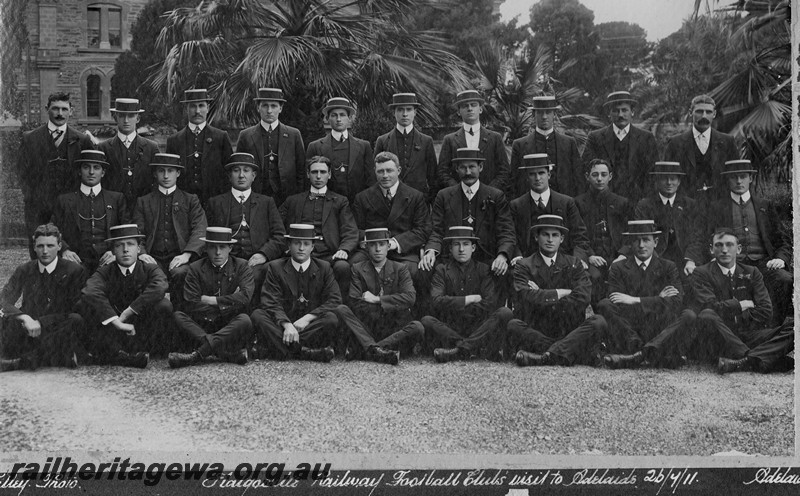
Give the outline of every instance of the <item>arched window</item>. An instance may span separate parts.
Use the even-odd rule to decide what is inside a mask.
[[[99,75],[93,74],[86,78],[86,116],[90,118],[99,118],[101,115],[101,79]]]

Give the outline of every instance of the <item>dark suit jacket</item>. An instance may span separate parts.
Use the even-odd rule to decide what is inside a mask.
[[[218,279],[216,270],[206,256],[190,264],[185,279],[183,291],[186,311],[195,319],[216,320],[220,318],[230,319],[240,313],[247,312],[254,290],[254,280],[253,273],[246,260],[234,257],[230,257],[222,269],[223,273],[221,284],[217,284]],[[202,295],[217,296],[218,306],[213,306],[200,302]]]
[[[333,150],[331,133],[327,133],[324,137],[309,143],[306,153],[306,157],[325,156],[331,160],[333,166],[331,179],[328,185],[329,189],[346,196],[351,203],[357,194],[376,183],[374,164],[374,156],[371,145],[368,141],[360,139],[349,133],[348,142],[350,146],[349,152],[350,162],[343,173],[337,164],[333,164]]]
[[[613,130],[613,124],[600,129],[590,132],[582,158],[584,164],[588,164],[592,159],[599,158],[608,160],[614,168],[614,180],[611,186],[616,193],[635,201],[641,198],[646,185],[652,182],[648,174],[659,157],[656,142],[654,135],[631,124],[629,133],[628,166],[627,170],[614,163],[614,142],[617,138]]]
[[[79,158],[81,150],[94,149],[91,138],[69,126],[60,144],[65,148],[61,157],[66,160],[59,160],[59,151],[56,147],[46,124],[23,134],[18,157],[18,168],[25,209],[26,228],[30,231],[26,235],[31,235],[36,226],[49,222],[52,216],[57,197],[62,194],[77,189],[80,183],[78,174],[73,165],[74,161]]]
[[[694,300],[691,306],[698,312],[704,309],[710,309],[716,312],[730,328],[759,329],[767,326],[772,318],[772,304],[761,273],[757,268],[737,263],[735,271],[733,285],[728,277],[724,275],[715,260],[698,267],[693,273],[692,284],[694,292]],[[754,302],[755,308],[742,311],[740,304],[741,300],[750,300]]]
[[[781,259],[788,266],[793,263],[792,246],[784,243],[785,239],[782,233],[779,216],[774,205],[769,201],[757,198],[751,193],[751,201],[754,207],[758,231],[767,254],[768,259]],[[698,230],[700,234],[695,237],[690,248],[691,252],[703,255],[702,261],[708,261],[710,257],[708,249],[713,232],[718,227],[733,227],[732,208],[733,202],[727,192],[726,196],[711,203],[704,215],[698,215],[696,219],[700,222]]]
[[[587,256],[603,256],[592,243],[595,238],[595,231],[603,228],[589,223],[587,219],[594,215],[602,216],[606,222],[606,229],[610,236],[615,253],[611,255],[615,258],[621,254],[626,255],[629,251],[622,233],[627,230],[627,222],[630,218],[645,219],[652,219],[652,217],[631,217],[632,209],[628,199],[607,190],[599,194],[589,191],[578,196],[574,200],[581,218],[584,222],[586,229],[586,236],[588,245]],[[613,258],[607,262],[612,262]]]
[[[319,316],[327,312],[334,311],[341,302],[341,295],[331,267],[327,262],[312,258],[309,268],[308,293],[302,295],[307,301],[307,305],[301,305],[298,301],[300,296],[299,275],[293,266],[291,257],[269,262],[267,269],[267,275],[261,291],[261,306],[278,326],[282,327],[284,323],[292,323],[306,314]]]
[[[135,206],[137,198],[145,195],[152,191],[154,183],[154,172],[150,165],[159,149],[156,142],[137,135],[130,146],[135,152],[135,158],[132,164],[133,170],[132,183],[133,189],[133,196],[125,198],[131,213]],[[123,169],[123,158],[120,153],[124,146],[117,136],[99,144],[97,148],[105,153],[109,166],[102,181],[103,187],[112,191],[124,192],[128,174]]]
[[[81,265],[59,258],[56,267],[50,276],[50,282],[58,288],[50,292],[52,298],[47,300],[39,272],[37,260],[27,262],[16,268],[0,294],[0,308],[5,316],[10,317],[25,314],[36,320],[47,315],[73,313],[80,296],[80,291],[86,279],[85,270]],[[22,303],[18,309],[15,305],[21,295]]]
[[[181,156],[181,164],[185,167],[177,181],[178,188],[189,193],[196,194],[204,205],[212,197],[221,193],[230,187],[230,182],[225,172],[224,167],[233,152],[228,133],[207,124],[199,136],[203,144],[200,152],[202,185],[198,191],[191,187],[190,180],[194,166],[194,135],[187,126],[167,138],[167,144],[166,153],[177,154]]]
[[[478,327],[498,306],[498,295],[493,276],[488,265],[472,259],[462,266],[456,261],[451,259],[445,263],[436,264],[431,284],[432,309],[438,318],[451,325],[461,324],[465,327]],[[481,295],[481,301],[465,306],[465,298],[469,295]]]
[[[358,246],[358,229],[347,198],[329,190],[326,194],[322,209],[322,224],[321,228],[322,242],[331,255],[340,249],[350,253]],[[279,208],[279,212],[286,228],[291,224],[298,223],[313,224],[312,219],[302,219],[303,204],[308,200],[309,192],[307,191],[287,198]]]
[[[569,230],[561,247],[561,251],[577,257],[583,261],[587,261],[589,249],[589,240],[586,235],[586,227],[580,215],[575,200],[551,189],[549,202],[545,207],[545,213],[561,216]],[[532,198],[529,191],[510,202],[510,210],[515,228],[517,246],[513,255],[526,257],[538,252],[538,245],[530,229],[536,222],[538,216],[534,215]]]
[[[58,197],[51,222],[57,226],[62,231],[62,250],[68,250],[79,251],[81,247],[81,233],[80,229],[81,223],[79,208],[82,194],[79,190],[64,194]],[[111,191],[101,188],[101,201],[105,208],[106,238],[110,237],[110,228],[117,225],[124,224],[130,221],[124,197],[122,193]],[[101,252],[96,253],[100,256],[111,248],[110,244]]]
[[[556,162],[551,177],[550,184],[551,188],[563,194],[573,197],[586,190],[586,182],[584,178],[583,166],[575,139],[558,132],[553,132],[556,148]],[[508,194],[514,198],[530,190],[526,171],[518,169],[523,163],[523,157],[528,154],[545,153],[545,150],[537,150],[535,136],[535,129],[529,135],[515,140],[512,145],[511,160],[510,167],[512,180],[510,182]]]
[[[415,126],[411,134],[411,150],[409,162],[401,164],[400,180],[409,186],[423,193],[427,199],[432,199],[438,190],[437,163],[432,136],[421,133]],[[397,133],[396,128],[378,137],[375,146],[375,156],[383,151],[389,151],[399,156],[397,141]]]
[[[514,267],[514,285],[519,305],[515,310],[516,315],[534,328],[556,339],[562,338],[585,320],[585,310],[590,300],[592,286],[587,272],[577,258],[559,252],[553,267],[548,267],[538,250],[535,253],[518,261]],[[560,299],[557,296],[557,289],[571,289],[573,293]],[[535,282],[539,289],[532,289],[529,285],[529,281]]]
[[[634,310],[654,319],[659,319],[668,313],[675,314],[681,309],[683,297],[683,290],[678,269],[674,263],[654,255],[644,275],[638,265],[638,261],[634,255],[630,255],[625,259],[611,264],[608,277],[608,288],[609,294],[617,292],[640,298],[642,303],[635,305],[620,305],[621,308],[633,307]],[[674,286],[681,294],[667,298],[661,298],[659,294],[666,286]]]
[[[249,198],[251,212],[249,221],[251,240],[255,253],[261,253],[270,261],[281,257],[285,247],[284,237],[285,233],[284,226],[274,201],[271,197],[252,192]],[[208,201],[207,218],[209,226],[229,227],[232,202],[238,202],[231,193],[227,192],[212,198]]]
[[[486,159],[483,163],[483,169],[480,174],[481,182],[502,191],[506,189],[510,180],[511,172],[509,168],[508,156],[502,137],[499,133],[490,130],[481,125],[479,148],[482,156]],[[456,132],[445,135],[440,152],[438,166],[438,174],[441,188],[458,185],[459,179],[454,167],[452,166],[451,161],[457,154],[457,149],[467,147],[464,129],[462,125]]]
[[[204,251],[204,242],[199,239],[206,234],[207,219],[197,196],[183,191],[178,187],[173,193],[172,204],[172,219],[176,235],[179,251],[202,255]],[[157,190],[138,199],[134,214],[134,221],[138,226],[141,233],[146,235],[142,253],[152,251],[157,225],[162,215],[161,211],[163,203],[161,193]]]
[[[501,253],[505,254],[510,262],[515,250],[515,240],[513,223],[506,196],[499,190],[482,182],[472,201],[477,205],[473,227],[475,236],[481,239],[477,243],[478,249],[474,255],[479,260],[491,260]],[[431,215],[433,228],[424,250],[432,249],[441,254],[443,250],[443,241],[450,227],[466,225],[462,214],[463,208],[462,203],[467,201],[462,190],[461,182],[457,184],[440,190],[434,202]]]
[[[303,190],[306,180],[305,149],[300,130],[279,122],[278,131],[278,154],[277,161],[282,191],[284,198]],[[266,153],[261,135],[262,126],[260,122],[254,126],[245,129],[240,132],[237,143],[236,151],[249,153],[254,156],[257,164],[261,167],[261,171],[253,185],[254,192],[263,193],[266,189],[267,176],[264,158]]]
[[[387,260],[379,275],[370,260],[354,264],[351,268],[351,282],[349,291],[350,305],[357,315],[369,314],[378,311],[384,314],[408,313],[416,300],[416,293],[408,267],[400,262]],[[366,290],[381,298],[380,304],[368,303],[363,300],[363,294]]]
[[[99,267],[91,276],[82,291],[82,297],[81,301],[89,311],[95,323],[100,323],[122,313],[128,306],[139,316],[144,316],[150,311],[151,307],[163,299],[168,288],[167,279],[163,271],[155,264],[146,264],[138,260],[131,275],[134,279],[136,297],[128,302],[123,296],[123,284],[124,277],[117,264],[113,263]]]
[[[711,129],[711,135],[708,149],[706,153],[706,163],[711,165],[708,170],[700,170],[697,165],[695,154],[695,142],[692,128],[688,131],[671,137],[667,143],[664,153],[664,160],[679,162],[687,175],[682,177],[681,190],[690,197],[698,197],[698,191],[704,185],[713,186],[712,197],[718,198],[724,195],[728,190],[724,176],[720,175],[726,161],[739,159],[740,155],[733,136]]]
[[[384,227],[388,228],[399,244],[401,252],[400,257],[409,256],[418,258],[420,249],[425,243],[431,232],[431,221],[429,208],[422,193],[400,182],[390,210],[386,203],[380,186],[376,184],[358,194],[353,203],[353,212],[359,231],[359,239],[363,239],[365,229]]]
[[[693,261],[697,264],[702,262],[706,257],[703,252],[701,244],[695,243],[701,235],[696,232],[695,201],[682,193],[682,186],[680,191],[676,194],[673,206],[673,224],[678,248],[685,258]],[[636,206],[634,215],[636,219],[651,219],[655,221],[656,229],[662,231],[655,251],[659,256],[667,250],[669,234],[665,228],[666,208],[662,203],[658,193],[641,199]],[[708,246],[707,239],[706,242],[704,246]]]

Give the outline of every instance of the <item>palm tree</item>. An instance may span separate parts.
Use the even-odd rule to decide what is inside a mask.
[[[252,98],[258,86],[275,86],[283,88],[290,101],[302,107],[301,111],[312,115],[330,95],[346,96],[363,105],[373,102],[385,103],[396,91],[415,90],[423,100],[443,84],[466,86],[468,81],[462,62],[449,52],[442,37],[433,32],[414,33],[405,29],[403,20],[426,0],[204,0],[196,7],[177,9],[169,13],[158,42],[165,55],[164,63],[152,83],[172,96],[191,86],[207,86],[217,95],[212,112],[234,124],[243,124],[253,113]],[[421,117],[434,119],[436,114],[423,111]]]

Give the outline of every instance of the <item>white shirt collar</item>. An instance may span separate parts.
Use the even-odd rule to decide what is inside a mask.
[[[477,194],[478,191],[480,187],[480,180],[477,180],[473,185],[469,187],[462,182],[460,184],[465,195],[468,188],[472,191],[473,195]]]
[[[328,189],[326,184],[323,188],[319,189],[317,189],[312,186],[310,188],[310,192],[313,193],[322,195],[326,194]]]
[[[703,132],[702,133],[693,126],[692,129],[693,135],[695,140],[697,140],[700,135],[702,135],[707,138],[710,138],[710,132],[711,128],[710,128]]]
[[[736,268],[736,264],[734,263],[733,267],[729,268],[724,267],[717,262],[717,264],[721,271],[724,276],[728,276],[730,272],[731,273],[735,273]]]
[[[210,264],[212,265],[212,268],[219,269],[220,269],[224,268],[230,259],[230,257],[229,256],[221,266],[217,266],[209,259]]]
[[[548,136],[554,132],[554,128],[550,128],[549,130],[543,130],[537,126],[535,129],[536,132],[544,136]]]
[[[310,258],[307,260],[302,264],[297,263],[294,259],[291,259],[292,266],[293,266],[295,270],[299,272],[301,266],[303,270],[303,273],[307,271],[310,265],[311,260]]]
[[[247,201],[252,192],[252,189],[250,188],[246,190],[242,191],[233,188],[232,187],[231,192],[234,197],[238,202],[243,194],[245,197],[244,201]]]
[[[274,121],[273,123],[269,124],[261,120],[260,123],[263,129],[269,132],[276,130],[279,125],[279,120]]]
[[[349,135],[348,131],[346,128],[343,132],[339,132],[334,130],[331,130],[331,134],[334,139],[338,141],[341,141],[342,136],[346,139],[348,139]]]
[[[396,196],[398,188],[399,188],[400,181],[398,180],[393,186],[389,188],[389,192],[390,191],[393,198]],[[382,193],[385,197],[387,191],[383,188],[381,188]]]
[[[99,195],[102,189],[102,188],[101,184],[98,184],[90,188],[89,186],[82,184],[80,186],[80,190],[82,194],[88,196],[92,192],[94,192],[95,196]]]
[[[555,263],[557,255],[557,251],[552,257],[548,257],[545,255],[540,251],[539,253],[545,262],[546,265],[551,266]]]
[[[199,128],[201,132],[205,127],[207,123],[204,120],[204,122],[198,125],[192,124],[194,123],[189,123],[188,126],[190,130],[190,131],[194,132],[195,128]]]
[[[622,135],[623,139],[629,133],[631,124],[626,125],[625,127],[620,129],[614,124],[612,124],[613,129],[616,137],[619,139],[619,136],[620,132],[625,131]]]
[[[61,130],[63,132],[61,133],[66,133],[67,125],[66,123],[60,126],[57,126],[50,121],[48,119],[48,130],[50,131],[51,135],[53,131],[57,130]]]
[[[481,127],[480,121],[474,124],[470,124],[462,123],[464,131],[468,133],[470,129],[472,129],[474,133],[478,133],[480,131]]]
[[[118,264],[117,264],[120,271],[123,275],[125,274],[126,270],[130,270],[131,275],[134,271],[136,263],[136,261],[134,261],[134,262],[131,266],[127,267],[124,267]]]
[[[163,186],[158,186],[158,191],[165,195],[169,195],[173,193],[177,188],[177,186],[175,185],[168,189],[161,187]]]
[[[538,199],[541,197],[542,201],[545,206],[549,204],[549,200],[551,191],[548,186],[548,189],[541,193],[537,193],[531,189],[530,192],[531,198],[538,203]]]
[[[125,142],[126,140],[130,140],[131,142],[135,139],[137,135],[136,131],[134,131],[128,135],[122,134],[122,133],[118,131],[117,136],[118,137],[120,141]]]
[[[57,256],[51,263],[46,266],[45,266],[41,264],[42,263],[37,261],[38,265],[39,273],[41,274],[42,272],[46,270],[48,274],[52,274],[56,267],[58,260]]]
[[[647,260],[643,261],[634,256],[634,257],[637,267],[640,267],[643,262],[645,266],[645,268],[649,268],[649,265],[652,260],[653,256],[651,255]]]
[[[410,133],[413,131],[414,127],[413,123],[412,123],[406,127],[403,127],[398,124],[396,124],[396,129],[401,133]]]
[[[668,201],[669,202],[674,206],[675,200],[677,195],[673,195],[672,197],[667,197],[663,195],[659,192],[658,194],[660,198],[663,205],[667,205]]]
[[[749,201],[751,197],[750,191],[749,190],[744,193],[745,194],[739,195],[733,192],[730,192],[730,196],[732,200],[738,204],[739,202],[740,204],[740,199],[744,201],[745,202]]]

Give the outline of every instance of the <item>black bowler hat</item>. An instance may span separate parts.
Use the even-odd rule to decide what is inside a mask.
[[[283,103],[287,101],[283,98],[283,90],[278,88],[258,88],[258,96],[253,100],[258,101],[275,101]]]
[[[467,148],[458,148],[456,152],[456,156],[450,160],[451,162],[474,161],[482,162],[486,160],[482,155],[479,149]]]
[[[366,242],[388,241],[392,238],[390,232],[388,228],[375,228],[371,229],[364,230],[365,235],[364,240]]]
[[[621,233],[626,236],[654,235],[661,234],[661,231],[656,230],[654,220],[632,220],[627,222],[628,228],[628,232]]]
[[[536,223],[529,229],[535,233],[537,233],[540,229],[547,228],[554,228],[559,230],[566,235],[569,231],[564,222],[564,218],[558,215],[545,214],[538,216]]]
[[[632,98],[630,92],[626,91],[616,91],[607,95],[606,101],[603,106],[613,105],[619,103],[628,103],[635,106],[638,102]]]
[[[480,238],[476,237],[474,233],[474,228],[467,226],[453,226],[448,229],[447,236],[443,237],[443,241],[456,240],[462,239],[475,241],[479,241]]]
[[[206,236],[198,238],[203,242],[217,244],[232,244],[239,242],[235,239],[232,239],[232,231],[230,228],[222,227],[206,227]]]
[[[388,105],[390,108],[398,106],[419,106],[416,95],[415,93],[395,93],[392,98],[393,98],[392,103]]]
[[[554,165],[550,160],[546,153],[536,153],[534,154],[528,154],[523,156],[523,160],[522,165],[519,166],[518,169],[552,168]]]
[[[137,224],[124,224],[111,227],[109,230],[110,237],[104,241],[108,242],[125,239],[136,238],[143,238],[146,236],[140,233]]]
[[[260,166],[256,163],[253,155],[248,153],[242,152],[236,152],[231,155],[228,162],[226,163],[224,167],[226,171],[237,165],[242,165],[251,167],[256,170],[260,170]]]
[[[169,167],[173,167],[181,169],[186,169],[181,163],[181,159],[180,155],[163,153],[156,153],[154,156],[154,161],[149,165],[154,169],[160,166]]]
[[[679,162],[659,161],[654,163],[654,168],[648,173],[651,175],[686,175],[681,166]]]
[[[304,224],[290,224],[288,233],[283,236],[288,239],[311,240],[315,240],[320,238],[314,234],[314,225]]]
[[[728,174],[749,173],[757,173],[756,169],[754,169],[750,160],[744,159],[734,160],[726,161],[724,165],[724,169],[719,173],[722,175]]]
[[[207,89],[189,89],[184,91],[184,100],[181,100],[180,103],[186,103],[202,101],[207,101],[207,102],[212,100],[207,93]]]
[[[540,110],[556,110],[560,108],[554,95],[546,95],[544,96],[538,96],[532,98],[532,106],[528,108],[533,111]]]
[[[106,157],[105,153],[99,150],[94,150],[88,149],[86,150],[81,150],[80,154],[80,158],[74,161],[73,164],[79,166],[83,163],[97,163],[101,165],[105,170],[110,164],[106,161]]]
[[[110,112],[123,113],[142,113],[146,111],[140,108],[140,103],[138,99],[126,98],[117,98],[115,101],[115,107],[110,109]]]

